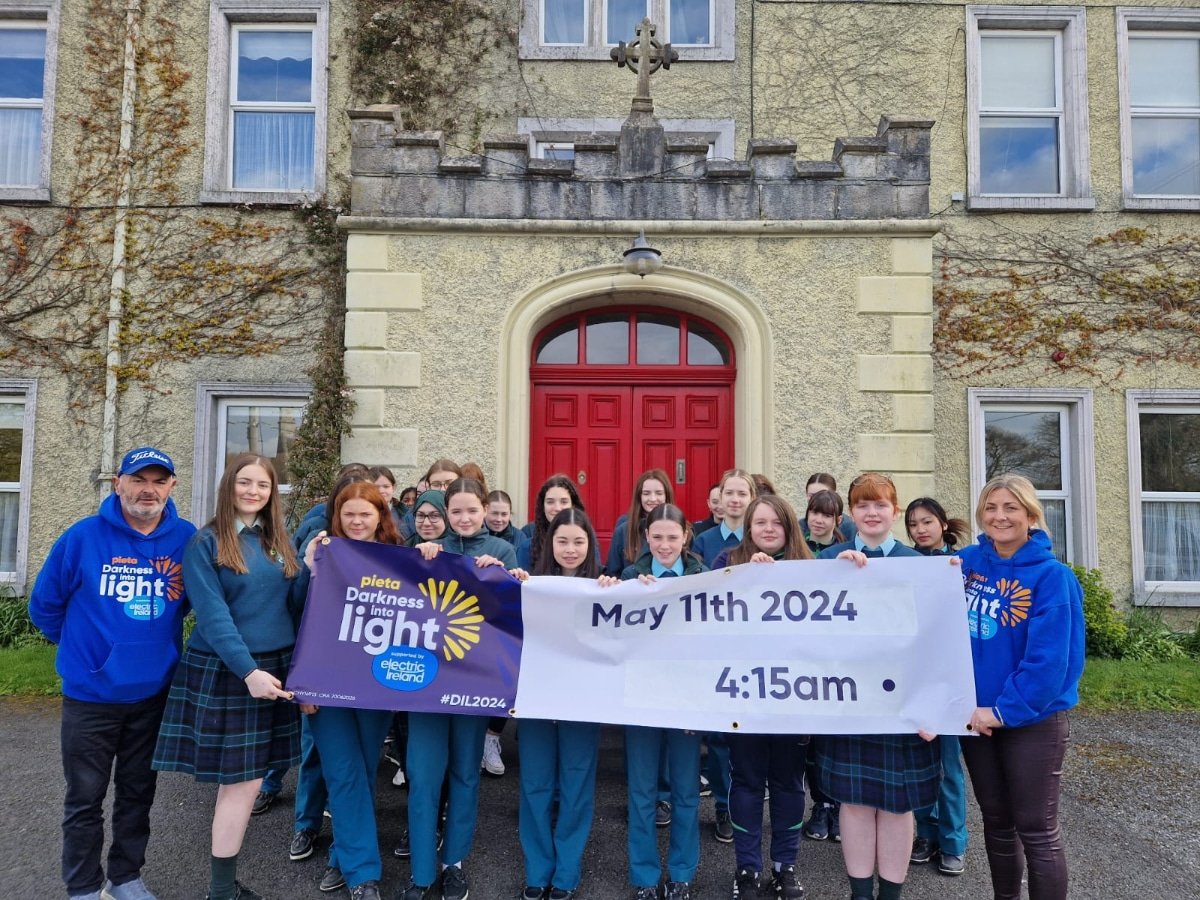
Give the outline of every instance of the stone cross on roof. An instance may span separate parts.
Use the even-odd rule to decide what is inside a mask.
[[[634,99],[635,107],[640,100],[648,107],[651,103],[649,84],[649,76],[660,68],[669,70],[671,63],[679,59],[678,52],[673,49],[670,43],[663,44],[655,38],[656,27],[647,16],[636,28],[636,40],[630,44],[621,41],[610,53],[611,58],[621,67],[629,67],[638,77],[637,93]]]

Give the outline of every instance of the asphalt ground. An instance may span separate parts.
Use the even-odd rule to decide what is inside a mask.
[[[1200,890],[1200,714],[1138,713],[1075,717],[1065,777],[1062,816],[1071,874],[1071,898],[1199,898]],[[17,900],[65,897],[59,874],[62,781],[59,750],[59,705],[57,700],[0,698],[0,773],[4,813],[10,829],[0,842],[0,896]],[[210,816],[215,789],[174,773],[160,776],[144,878],[161,900],[201,900],[207,888]],[[484,779],[475,848],[466,863],[473,898],[516,900],[523,885],[523,866],[517,834],[518,765],[513,727],[504,736],[505,777]],[[603,729],[594,829],[585,857],[579,900],[630,900],[625,852],[625,800],[620,728]],[[343,892],[321,895],[316,886],[324,870],[324,852],[299,863],[289,861],[294,775],[290,773],[279,801],[265,815],[253,818],[239,864],[239,878],[271,900],[348,896]],[[991,897],[978,813],[972,801],[969,822],[971,841],[965,875],[949,879],[928,865],[911,867],[904,894],[907,899]],[[384,897],[393,900],[408,878],[408,865],[391,854],[405,823],[406,791],[391,786],[392,764],[381,763],[378,812],[384,861]],[[733,873],[733,848],[713,839],[713,801],[706,797],[701,803],[702,853],[693,896],[728,899]],[[798,872],[811,900],[849,896],[838,844],[805,841],[802,846]],[[665,829],[660,829],[660,843],[665,854]],[[322,851],[329,837],[327,828],[321,838]]]

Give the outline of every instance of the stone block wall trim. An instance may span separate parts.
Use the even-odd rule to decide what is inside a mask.
[[[892,274],[903,275],[913,274],[920,275],[930,275],[932,271],[932,246],[930,241],[923,239],[893,238],[891,242],[892,260]]]
[[[380,235],[350,234],[347,240],[347,270],[351,272],[374,271],[385,271],[389,268],[388,257],[388,237]]]
[[[348,310],[345,317],[344,346],[348,349],[366,348],[371,349],[387,349],[387,313],[378,311]]]
[[[528,144],[507,134],[486,142],[483,156],[447,157],[441,132],[403,132],[392,114],[381,110],[352,115],[352,215],[417,218],[475,217],[510,221],[531,219],[606,220],[632,219],[745,221],[749,220],[808,221],[928,218],[930,127],[924,120],[882,119],[875,136],[842,138],[835,143],[832,161],[796,161],[797,142],[784,137],[749,140],[745,160],[705,159],[701,142],[669,137],[655,119],[623,125],[619,139],[597,134],[577,139],[574,160],[530,159]],[[814,192],[812,185],[816,179],[830,186]]]
[[[933,391],[933,369],[931,356],[923,355],[873,355],[861,354],[857,356],[858,390],[866,392],[907,393],[927,393]]]
[[[897,313],[932,314],[932,281],[931,277],[909,276],[861,276],[857,282],[857,312],[862,313],[892,314]]]
[[[898,432],[932,432],[934,424],[934,403],[932,395],[924,394],[895,394],[893,398],[894,429]]]
[[[932,352],[932,318],[927,315],[913,315],[909,316],[892,316],[892,350],[897,353],[911,353],[928,354]]]
[[[347,276],[346,297],[347,310],[409,310],[420,309],[423,305],[422,275],[415,273],[372,272],[358,272],[351,270]]]
[[[934,436],[926,434],[886,434],[859,434],[858,439],[858,455],[860,468],[869,471],[873,470],[891,473],[903,472],[924,475],[933,471],[935,448]]]
[[[369,460],[373,463],[396,468],[414,467],[417,465],[418,433],[417,429],[405,429],[358,427],[342,439],[342,460]]]
[[[356,405],[351,424],[353,428],[368,427],[382,427],[384,418],[385,400],[385,391],[381,389],[359,389],[354,392],[354,398]]]
[[[346,350],[344,358],[344,364],[348,383],[352,388],[377,387],[383,388],[420,386],[420,353],[379,350]]]

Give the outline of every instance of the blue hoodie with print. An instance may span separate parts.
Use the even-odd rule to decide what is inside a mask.
[[[189,607],[184,593],[181,564],[184,550],[196,527],[179,517],[173,502],[168,498],[159,525],[149,534],[143,534],[127,524],[117,494],[111,494],[102,502],[98,514],[75,523],[56,541],[38,576],[29,600],[30,620],[57,646],[57,670],[63,680],[63,693],[72,699],[98,703],[133,703],[159,694],[170,683],[181,649],[183,618]]]
[[[1031,530],[1029,540],[1009,558],[1002,558],[986,534],[960,551],[968,610],[978,706],[991,707],[1006,726],[1015,727],[1035,723],[1058,711],[1072,708],[1078,701],[1078,683],[1084,667],[1085,635],[1081,587],[1073,572],[1054,557],[1048,535],[1040,529]]]

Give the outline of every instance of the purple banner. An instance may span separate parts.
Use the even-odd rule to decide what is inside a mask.
[[[515,702],[522,641],[520,584],[499,566],[478,568],[473,559],[444,551],[427,563],[415,549],[331,537],[316,549],[314,572],[286,686],[300,702],[329,706],[504,716]]]

